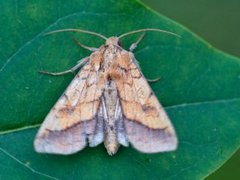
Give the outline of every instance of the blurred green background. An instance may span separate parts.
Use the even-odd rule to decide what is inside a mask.
[[[240,57],[240,0],[229,0],[231,1],[223,0],[186,0],[182,1],[176,0],[141,0],[146,4],[160,13],[180,23],[207,41],[215,47],[227,53]],[[227,161],[224,165],[211,175],[205,179],[209,180],[218,180],[225,179],[234,180],[240,179],[240,150],[234,154],[231,159]]]

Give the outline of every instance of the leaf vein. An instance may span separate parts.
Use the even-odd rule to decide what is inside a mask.
[[[210,104],[228,103],[231,103],[240,101],[240,98],[234,98],[230,99],[222,99],[210,101],[197,102],[189,103],[184,103],[171,106],[166,106],[164,107],[167,111],[168,110],[179,108],[183,108],[191,106],[205,105]],[[6,131],[1,131],[0,134],[1,135],[17,132],[21,131],[35,128],[40,127],[41,124],[34,124],[36,125],[32,125],[20,127],[14,129],[4,130]]]
[[[11,56],[9,57],[0,69],[0,73],[5,69],[8,64],[12,61],[14,57],[18,55],[23,49],[32,44],[32,42],[36,40],[36,39],[42,35],[52,27],[59,23],[60,21],[65,20],[71,17],[78,15],[92,15],[94,16],[111,15],[106,13],[97,13],[82,11],[83,12],[78,12],[67,15],[59,18],[53,23],[47,27],[42,31],[38,34],[32,39],[28,41],[21,47]],[[122,15],[122,16],[127,14],[124,13],[117,13],[113,14],[112,13],[111,16],[115,15],[118,16]]]
[[[231,103],[240,101],[240,98],[233,98],[231,99],[220,99],[208,101],[196,102],[188,103],[184,103],[170,106],[166,106],[165,109],[168,110],[173,109],[186,107],[191,106],[205,105],[210,104],[228,103]]]
[[[4,149],[0,147],[0,151],[2,152],[7,156],[15,161],[19,164],[30,170],[32,173],[36,174],[49,178],[49,179],[60,180],[60,179],[49,175],[36,170],[28,165],[27,165],[23,162]]]

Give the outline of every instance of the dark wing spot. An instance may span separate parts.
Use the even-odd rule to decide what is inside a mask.
[[[156,108],[152,106],[142,105],[142,109],[144,112],[155,111],[156,109]]]

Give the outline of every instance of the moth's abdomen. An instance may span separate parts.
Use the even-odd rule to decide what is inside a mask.
[[[109,129],[107,129],[111,127],[108,126],[106,129],[106,134],[104,142],[104,144],[106,148],[109,155],[112,155],[116,153],[118,149],[119,145],[118,141],[117,140],[117,135],[115,130],[113,131],[112,131]]]
[[[104,144],[107,150],[110,155],[115,154],[119,146],[119,144],[117,138],[117,130],[116,126],[117,122],[116,113],[118,101],[118,94],[115,83],[111,78],[106,81],[104,92],[103,95],[105,109],[108,111],[105,111],[104,125],[105,129],[105,137]]]

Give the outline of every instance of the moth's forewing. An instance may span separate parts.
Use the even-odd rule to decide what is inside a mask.
[[[129,142],[138,150],[145,153],[151,153],[176,150],[177,146],[177,138],[173,127],[168,117],[163,108],[154,94],[140,70],[132,53],[126,51],[122,51],[122,52],[118,57],[119,66],[126,69],[126,73],[124,73],[120,79],[116,80],[116,84],[117,84],[122,111],[124,119],[124,125],[127,137]]]
[[[68,154],[74,153],[82,149],[86,146],[87,138],[91,146],[95,146],[103,141],[103,125],[102,119],[98,117],[97,113],[100,108],[100,98],[103,92],[104,82],[98,77],[98,73],[93,64],[89,61],[75,77],[71,83],[63,94],[54,106],[46,117],[35,139],[34,143],[35,151],[43,153]],[[97,52],[89,59],[95,62],[99,62]]]

